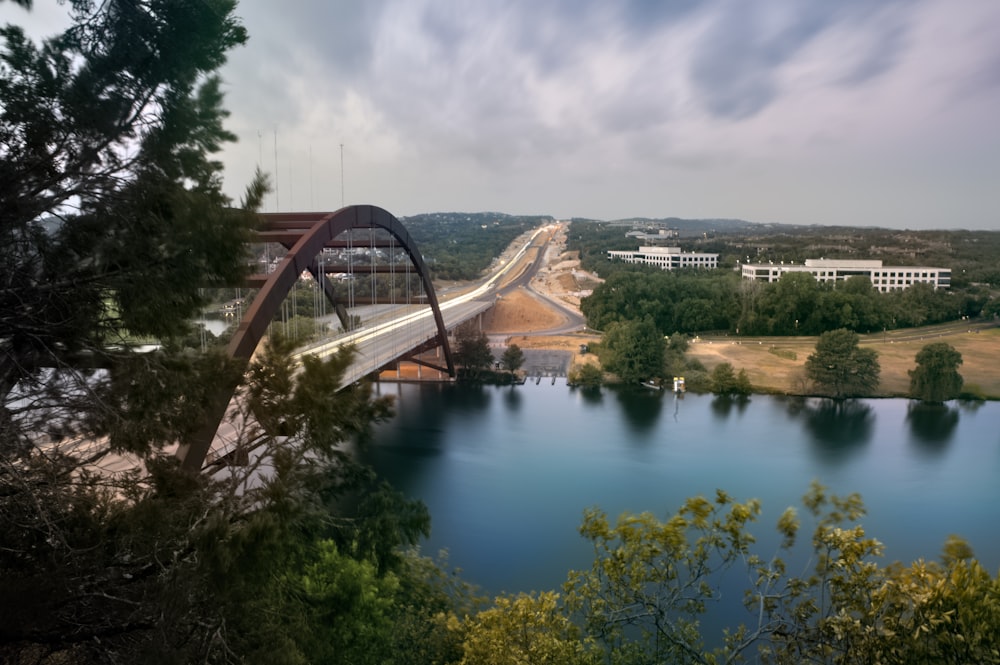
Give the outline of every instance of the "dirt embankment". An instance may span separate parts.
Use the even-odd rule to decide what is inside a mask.
[[[501,298],[483,317],[483,328],[488,334],[495,335],[517,333],[521,334],[532,333],[553,329],[565,323],[566,319],[557,310],[537,296],[523,289],[518,289]]]
[[[508,341],[524,349],[541,349],[573,352],[572,365],[597,362],[593,354],[580,354],[580,346],[600,340],[598,335],[576,332],[569,334],[562,332],[549,333],[566,327],[569,319],[562,310],[549,301],[554,301],[580,315],[580,301],[601,281],[594,275],[585,272],[581,269],[578,253],[565,251],[565,229],[556,232],[544,258],[545,263],[531,282],[530,289],[517,289],[503,296],[483,319],[483,330],[492,336],[507,335]]]

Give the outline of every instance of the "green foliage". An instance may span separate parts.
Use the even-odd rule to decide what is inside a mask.
[[[752,394],[752,387],[745,370],[741,368],[737,374],[732,365],[726,361],[715,366],[711,373],[711,390],[714,394],[722,396],[731,396],[735,395],[744,396]]]
[[[388,662],[397,625],[409,620],[399,613],[400,571],[408,570],[401,549],[428,535],[429,518],[423,505],[403,498],[348,455],[344,442],[365,443],[371,424],[389,412],[387,400],[373,400],[367,384],[336,390],[350,361],[350,350],[322,361],[307,357],[300,371],[292,365],[289,343],[274,337],[246,373],[244,408],[257,408],[261,427],[241,413],[234,419],[236,452],[242,451],[243,463],[223,468],[214,479],[182,472],[171,458],[146,457],[146,475],[137,471],[114,477],[93,471],[79,459],[52,454],[0,459],[0,515],[7,535],[0,553],[0,615],[4,626],[0,658],[15,661],[30,654],[79,662],[287,662],[322,662],[337,654],[349,654],[352,662]],[[158,375],[155,385],[123,386],[148,422],[115,435],[133,441],[164,436],[161,431],[183,431],[179,424],[197,412],[198,390],[167,375]]]
[[[0,425],[5,441],[37,429],[58,409],[68,409],[96,429],[122,428],[121,423],[94,422],[119,419],[130,406],[110,381],[96,385],[85,368],[99,366],[139,384],[154,382],[182,365],[163,354],[137,362],[124,340],[153,337],[167,344],[188,334],[191,319],[205,302],[202,289],[234,282],[245,273],[245,248],[267,181],[258,173],[239,210],[221,191],[221,165],[209,157],[234,136],[225,130],[220,80],[214,75],[229,49],[246,42],[246,33],[233,14],[235,2],[228,0],[194,3],[116,0],[102,3],[74,3],[74,26],[36,45],[15,25],[0,28],[0,182],[0,263],[6,266],[0,279]],[[12,402],[26,396],[34,408],[11,414]],[[134,375],[146,366],[153,374],[146,380]]]
[[[569,232],[570,249],[579,250],[583,267],[602,275],[607,281],[580,305],[591,327],[602,330],[611,322],[652,316],[663,334],[674,332],[726,331],[743,335],[816,335],[843,327],[861,333],[946,322],[964,317],[990,316],[996,309],[988,288],[975,282],[996,283],[995,255],[1000,249],[1000,233],[953,231],[911,232],[901,237],[876,229],[854,229],[790,227],[783,229],[753,230],[753,225],[738,225],[713,237],[680,237],[676,243],[719,253],[722,266],[735,259],[786,262],[815,258],[818,249],[831,258],[857,258],[860,253],[886,253],[888,266],[896,254],[929,265],[953,267],[952,288],[936,290],[923,284],[885,293],[876,291],[866,277],[856,276],[834,283],[820,283],[804,273],[789,273],[776,283],[743,282],[736,272],[725,270],[706,272],[677,271],[669,274],[652,267],[608,262],[607,250],[635,248],[635,239],[625,237],[627,227],[574,219]],[[757,247],[754,258],[745,253],[746,247]]]
[[[870,394],[878,387],[880,370],[877,358],[877,352],[871,349],[858,348],[858,335],[850,331],[841,329],[821,334],[817,342],[815,352],[808,357],[805,364],[806,375],[818,388],[837,398],[861,396]]]
[[[916,355],[916,367],[909,371],[910,381],[910,392],[913,397],[928,402],[940,402],[957,398],[962,392],[964,380],[958,372],[958,368],[963,362],[961,354],[947,342],[936,342],[924,346]]]
[[[514,216],[497,213],[434,213],[411,216],[402,219],[412,237],[419,247],[434,278],[440,280],[466,280],[478,278],[503,251],[522,233],[546,223],[553,221],[551,217],[537,216]]]
[[[568,381],[570,385],[577,385],[585,387],[595,387],[600,386],[603,382],[603,371],[595,364],[587,363],[575,367],[571,370],[568,377]]]
[[[488,337],[485,333],[478,329],[474,321],[469,321],[459,326],[455,332],[455,338],[456,346],[454,350],[454,361],[465,370],[464,374],[466,378],[478,379],[484,371],[488,371],[492,368],[494,361]]]
[[[629,270],[616,270],[586,298],[582,300],[581,307],[590,327],[604,331],[613,323],[651,318],[661,335],[711,330],[727,330],[737,314],[736,288],[740,280],[736,274],[725,271],[664,271],[648,266],[629,266]]]
[[[526,663],[536,663],[556,665],[598,665],[601,656],[592,647],[591,640],[582,638],[580,630],[561,608],[559,595],[553,591],[543,593],[496,597],[493,608],[483,611],[469,619],[465,632],[463,665],[520,665]]]
[[[394,605],[400,584],[395,574],[378,575],[376,567],[370,562],[341,554],[333,541],[323,540],[314,545],[311,559],[288,577],[291,594],[282,617],[289,625],[288,635],[297,642],[306,662],[341,662],[382,664],[391,656],[393,644]]]
[[[523,352],[519,346],[511,343],[501,356],[501,362],[506,369],[511,372],[515,372],[524,364],[525,357]]]
[[[693,496],[676,513],[661,520],[648,513],[622,515],[612,524],[601,510],[586,510],[580,533],[594,545],[594,559],[590,568],[571,572],[565,585],[565,605],[554,592],[498,598],[495,607],[468,619],[463,626],[467,662],[537,662],[558,662],[657,663],[826,663],[1000,662],[1000,582],[981,568],[964,540],[949,537],[940,562],[878,565],[883,548],[858,522],[866,513],[858,495],[837,496],[814,482],[802,500],[804,511],[789,507],[775,521],[780,543],[770,557],[758,556],[750,527],[761,515],[761,505],[754,499],[741,504],[721,490],[711,499]],[[720,584],[736,575],[748,582],[743,601],[746,620],[715,635],[705,634],[703,619],[718,602],[734,602],[733,596],[721,594]],[[811,562],[800,577],[791,572],[790,562],[807,560]],[[804,518],[813,526],[803,539]]]
[[[613,526],[600,510],[587,510],[580,532],[594,546],[594,561],[590,570],[571,572],[566,583],[567,605],[581,616],[587,633],[598,637],[612,662],[706,662],[704,640],[698,629],[699,619],[716,593],[712,586],[711,574],[729,566],[749,555],[753,539],[745,529],[760,513],[759,502],[735,503],[722,491],[712,501],[699,497],[692,498],[671,518],[662,522],[649,513],[622,515]]]
[[[605,369],[615,374],[623,381],[629,383],[640,382],[662,374],[664,368],[666,344],[649,317],[639,321],[629,321],[611,324],[605,334],[603,342],[598,348],[598,354]]]
[[[788,349],[783,349],[775,346],[771,346],[768,350],[768,352],[780,358],[791,360],[797,360],[797,354],[795,351]]]

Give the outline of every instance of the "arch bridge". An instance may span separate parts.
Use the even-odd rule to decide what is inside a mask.
[[[299,349],[300,356],[309,353],[322,357],[349,343],[358,347],[362,357],[353,366],[341,387],[406,359],[454,377],[455,371],[447,329],[491,307],[492,301],[460,299],[450,303],[447,325],[432,284],[429,271],[411,236],[399,220],[381,207],[358,205],[321,213],[263,213],[263,224],[253,241],[281,245],[287,252],[274,262],[266,261],[262,272],[248,276],[244,286],[260,290],[243,315],[226,351],[233,358],[249,360],[305,272],[312,276],[324,305],[328,305],[340,326],[339,335]],[[219,396],[209,423],[191,442],[177,450],[184,469],[201,470],[232,400],[232,392]],[[426,359],[422,354],[437,348],[444,363]],[[369,320],[362,326],[358,311],[365,311]]]

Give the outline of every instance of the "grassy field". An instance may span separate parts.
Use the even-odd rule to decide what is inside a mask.
[[[876,350],[881,368],[881,383],[878,396],[907,396],[910,380],[907,372],[915,367],[915,355],[927,344],[938,341],[948,342],[961,353],[964,363],[958,370],[964,379],[966,391],[990,399],[1000,399],[1000,327],[972,327],[963,323],[863,336],[861,346]],[[702,362],[709,371],[720,362],[730,362],[736,370],[746,369],[755,391],[791,394],[807,394],[810,386],[805,378],[803,365],[815,348],[816,337],[735,339],[715,337],[697,340],[690,345],[687,356]]]

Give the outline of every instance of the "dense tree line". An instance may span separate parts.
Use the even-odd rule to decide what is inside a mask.
[[[537,216],[514,216],[498,213],[433,213],[407,217],[402,220],[421,252],[434,278],[441,280],[467,280],[477,278],[519,235],[544,223],[553,221],[551,217]]]
[[[712,332],[722,332],[745,335],[817,335],[827,331],[842,328],[862,333],[932,324],[981,315],[987,303],[986,297],[956,293],[918,284],[903,290],[884,293],[876,291],[865,277],[854,277],[833,284],[820,282],[807,273],[790,273],[773,283],[743,281],[734,271],[662,271],[646,265],[615,269],[580,305],[591,327],[602,330],[615,322],[651,318],[662,334]]]
[[[706,332],[710,331],[749,335],[815,335],[842,327],[860,333],[933,324],[967,317],[990,316],[1000,311],[1000,298],[993,297],[988,286],[972,284],[970,278],[953,278],[953,288],[937,290],[920,283],[904,290],[882,293],[875,290],[866,278],[856,277],[832,284],[819,282],[805,273],[789,273],[776,283],[743,282],[733,270],[663,272],[651,267],[607,261],[607,250],[636,247],[638,241],[625,237],[626,228],[594,222],[573,222],[569,236],[570,247],[580,251],[582,264],[606,279],[581,305],[591,327],[602,330],[615,321],[652,319],[662,334]],[[950,266],[944,259],[968,266],[967,272],[989,281],[988,273],[995,270],[995,260],[981,249],[1000,245],[1000,234],[981,233],[970,239],[969,232],[959,232],[950,244],[937,237],[948,232],[925,232],[920,235],[935,252],[913,253],[922,260]],[[682,238],[674,241],[688,251],[720,251],[720,266],[735,268],[741,257],[734,252],[755,246],[753,261],[767,260],[756,253],[759,248],[765,257],[776,250],[765,242],[772,236],[749,238],[742,236],[717,235],[703,238]],[[790,244],[779,253],[800,261],[826,249],[811,230],[796,234],[774,234]],[[868,240],[907,246],[908,238],[869,230],[851,232]],[[951,247],[961,242],[960,250],[943,257],[941,247]],[[853,247],[846,257],[860,258]],[[797,239],[793,253],[790,238]]]
[[[590,327],[605,331],[611,324],[649,319],[662,336],[678,332],[686,333],[713,330],[727,330],[738,316],[739,306],[738,293],[739,279],[731,272],[701,271],[664,271],[648,266],[634,266],[635,269],[614,271],[605,281],[594,289],[593,294],[582,301],[581,307]]]

